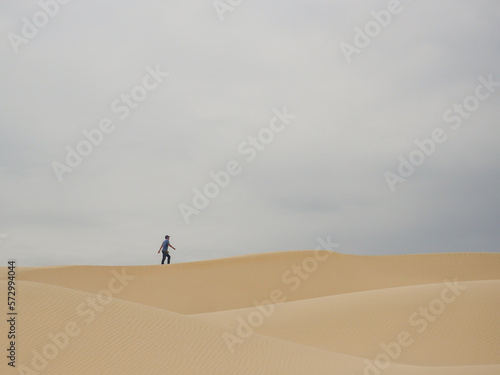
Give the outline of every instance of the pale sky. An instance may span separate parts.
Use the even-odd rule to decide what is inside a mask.
[[[158,250],[165,234],[171,235],[173,262],[177,263],[264,252],[314,249],[318,238],[330,237],[340,244],[338,252],[363,255],[452,252],[499,252],[500,192],[500,3],[496,0],[392,1],[260,0],[252,1],[220,0],[216,10],[213,1],[71,1],[66,4],[48,0],[42,2],[10,0],[0,3],[0,200],[0,262],[14,257],[20,266],[75,264],[108,265],[159,264]],[[234,173],[225,187],[214,190],[212,174],[227,169],[228,162]],[[206,186],[211,197],[206,208],[193,207],[194,190],[203,191]],[[71,167],[66,160],[69,149],[86,154]],[[178,207],[192,207],[188,221]],[[85,132],[95,135],[94,146],[86,139]],[[416,167],[399,167],[412,159]]]

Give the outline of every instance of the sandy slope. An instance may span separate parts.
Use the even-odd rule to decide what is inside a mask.
[[[441,291],[448,288],[446,284],[432,284],[394,288],[325,297],[284,303],[268,307],[269,315],[260,326],[255,327],[257,332],[289,341],[336,352],[369,358],[374,358],[383,351],[377,343],[389,343],[395,340],[400,332],[406,331],[414,341],[404,350],[395,362],[409,364],[436,366],[487,364],[499,364],[500,334],[500,280],[466,282],[459,285],[464,288],[453,302],[441,304],[433,301],[440,300]],[[196,315],[205,321],[225,326],[233,332],[241,325],[239,318],[249,321],[252,313],[259,312],[257,307]]]
[[[307,374],[490,375],[500,375],[500,254],[451,254],[369,257],[301,251],[237,257],[212,261],[161,266],[114,267],[88,266],[18,268],[18,317],[17,370],[8,367],[3,356],[0,365],[3,374]],[[381,344],[389,344],[405,332],[407,344],[384,368],[374,367],[374,360],[385,353]],[[46,364],[42,371],[28,371],[36,352],[44,353]],[[284,302],[259,308],[253,305],[277,296]],[[251,322],[248,338],[238,337],[238,328]],[[6,281],[0,281],[0,299],[6,301]],[[51,347],[51,335],[59,335],[61,348]],[[7,345],[6,334],[2,330],[2,347]],[[443,282],[457,280],[455,287]],[[238,342],[228,341],[228,337],[237,338]],[[5,266],[0,278],[5,280]]]
[[[423,284],[442,283],[445,279],[467,281],[500,279],[500,255],[491,253],[472,253],[387,256],[356,256],[327,252],[326,260],[317,262],[317,269],[313,272],[302,271],[304,280],[293,273],[293,266],[301,266],[306,259],[314,258],[314,251],[293,251],[261,254],[182,264],[143,266],[126,266],[126,273],[136,277],[119,296],[123,299],[186,314],[192,314],[226,310],[253,306],[253,301],[267,299],[274,288],[282,290],[289,301],[353,292]],[[22,280],[42,282],[94,293],[106,286],[112,276],[111,269],[120,272],[121,267],[96,266],[69,266],[65,267],[50,267],[19,269],[19,274]],[[301,287],[296,288],[298,279]]]

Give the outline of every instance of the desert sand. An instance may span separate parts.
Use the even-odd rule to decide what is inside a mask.
[[[2,374],[94,375],[103,374],[214,374],[397,375],[500,375],[500,253],[461,253],[387,256],[355,256],[326,251],[293,251],[260,254],[181,264],[141,266],[86,266],[20,267],[16,269],[16,311],[15,368],[8,366],[8,323],[2,323],[2,358],[0,365]],[[7,321],[7,267],[2,267],[0,279],[3,317]]]

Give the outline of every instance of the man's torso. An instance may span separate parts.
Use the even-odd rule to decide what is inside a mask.
[[[169,240],[165,239],[163,242],[163,244],[162,251],[167,252],[168,252],[169,242]]]

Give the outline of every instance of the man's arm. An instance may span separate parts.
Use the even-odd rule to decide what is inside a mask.
[[[169,246],[173,248],[175,251],[175,247],[173,247],[169,242]]]
[[[163,242],[162,245],[161,245],[159,250],[158,251],[159,254],[163,246]]]

